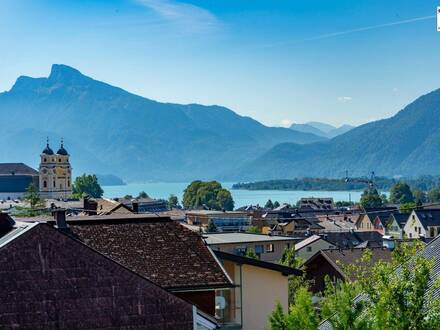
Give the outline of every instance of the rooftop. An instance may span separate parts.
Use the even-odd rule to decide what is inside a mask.
[[[0,163],[0,175],[31,175],[33,176],[38,175],[38,171],[28,166],[23,163]]]
[[[261,242],[282,241],[297,241],[297,238],[292,237],[276,236],[272,236],[260,234],[240,233],[213,233],[209,234],[204,234],[203,236],[205,240],[208,245],[218,244],[241,243]]]
[[[321,237],[317,235],[313,235],[295,244],[295,251],[297,251],[303,248],[312,243],[321,239],[322,239]]]
[[[144,219],[140,219],[135,215],[123,216],[109,216],[85,217],[85,220],[68,221],[72,233],[84,243],[101,253],[159,285],[170,290],[202,288],[226,287],[231,286],[231,282],[210,250],[204,243],[200,236],[168,218],[150,218],[143,215]],[[98,218],[89,221],[89,218]]]

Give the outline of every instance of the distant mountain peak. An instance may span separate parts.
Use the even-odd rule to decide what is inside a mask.
[[[51,70],[50,74],[48,78],[49,81],[66,82],[70,82],[70,83],[76,80],[78,80],[91,79],[84,75],[78,70],[72,67],[62,64],[53,64]]]

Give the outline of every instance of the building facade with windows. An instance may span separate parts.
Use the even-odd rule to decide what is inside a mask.
[[[49,141],[47,141],[46,147],[42,152],[40,156],[39,177],[39,188],[41,197],[45,198],[62,199],[69,198],[72,194],[71,180],[72,174],[68,151],[64,147],[63,141],[61,141],[61,145],[59,149],[55,154],[49,145]]]

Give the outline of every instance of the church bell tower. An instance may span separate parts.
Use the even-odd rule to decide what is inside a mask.
[[[59,149],[55,154],[49,145],[49,140],[47,139],[46,147],[42,152],[40,156],[39,177],[40,196],[44,198],[61,199],[66,199],[72,196],[71,179],[71,168],[69,160],[69,155],[67,151],[64,147],[64,143],[61,139],[61,145]]]

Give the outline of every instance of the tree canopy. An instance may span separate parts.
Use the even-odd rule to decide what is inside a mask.
[[[365,189],[361,196],[360,203],[362,207],[367,208],[374,208],[381,207],[383,204],[383,198],[381,197],[376,189]]]
[[[171,209],[176,208],[180,208],[179,202],[177,196],[176,196],[172,194],[171,194],[168,199],[168,207]]]
[[[224,189],[220,183],[216,181],[205,182],[197,180],[199,181],[194,181],[185,189],[183,199],[183,206],[187,209],[203,207],[214,210],[225,210],[229,211],[234,209],[234,202],[232,198],[231,193],[226,189]]]
[[[399,182],[392,186],[390,190],[390,203],[401,204],[414,202],[414,197],[410,187],[407,183],[401,182]]]
[[[75,196],[80,198],[85,195],[88,195],[95,198],[100,198],[104,194],[103,190],[99,184],[96,175],[90,175],[84,174],[81,176],[77,176],[72,186],[72,191]]]

